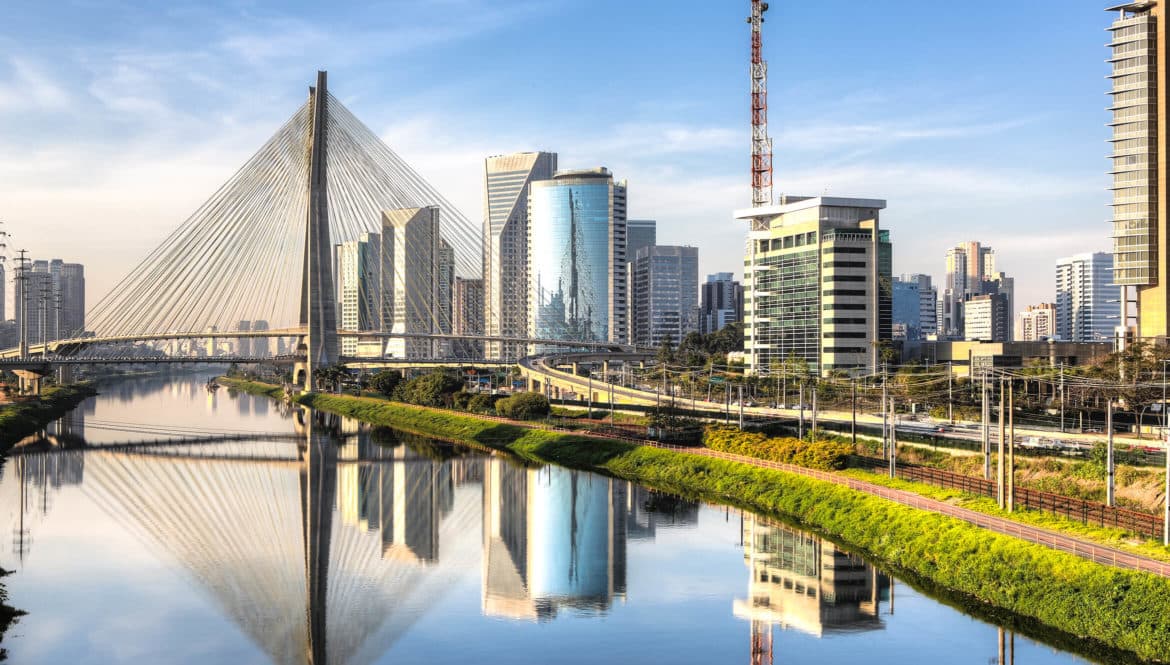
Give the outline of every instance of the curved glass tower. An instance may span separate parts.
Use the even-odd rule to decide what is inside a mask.
[[[530,337],[543,339],[598,341],[626,341],[626,186],[624,182],[616,183],[607,169],[558,172],[552,180],[531,183],[529,210],[529,271],[528,308]]]

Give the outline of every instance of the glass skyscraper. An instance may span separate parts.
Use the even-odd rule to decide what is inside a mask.
[[[542,152],[528,152],[489,157],[485,160],[483,248],[483,332],[490,336],[524,338],[528,325],[527,299],[528,217],[529,186],[532,182],[551,178],[557,167],[557,154]],[[523,345],[488,342],[485,346],[486,358],[518,358],[524,351]]]
[[[528,297],[529,336],[543,339],[625,342],[627,333],[626,183],[615,183],[607,168],[559,172],[550,180],[531,183],[528,231],[529,282]]]

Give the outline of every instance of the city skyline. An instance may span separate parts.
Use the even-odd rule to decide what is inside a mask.
[[[101,38],[69,39],[86,28],[84,7],[73,19],[45,29],[40,11],[16,7],[8,59],[0,64],[0,115],[29,130],[3,139],[6,149],[26,156],[0,187],[9,206],[3,213],[14,242],[38,255],[59,255],[86,263],[93,301],[224,178],[283,112],[283,102],[299,91],[306,59],[325,59],[345,82],[346,99],[382,137],[474,219],[482,204],[482,159],[513,150],[556,150],[565,164],[603,163],[631,181],[631,217],[659,219],[659,243],[699,245],[702,274],[738,269],[744,229],[729,214],[749,201],[746,29],[724,17],[744,13],[743,7],[685,6],[671,16],[681,32],[711,30],[701,46],[670,41],[657,49],[692,49],[674,65],[610,37],[602,43],[612,56],[634,62],[624,75],[601,79],[584,69],[550,82],[540,97],[523,93],[524,107],[489,91],[493,79],[472,81],[456,67],[461,57],[511,33],[535,31],[534,47],[556,37],[566,15],[585,19],[574,24],[582,35],[601,36],[597,19],[565,4],[460,4],[461,16],[398,46],[354,46],[340,35],[378,33],[380,20],[358,31],[353,13],[341,11],[316,25],[311,14],[284,15],[261,6],[245,13],[228,7],[224,18],[191,7],[117,26]],[[892,201],[886,225],[905,239],[894,256],[896,272],[940,273],[928,257],[971,235],[999,249],[1002,264],[1018,279],[1018,302],[1049,301],[1050,268],[1058,256],[1109,249],[1106,28],[1110,19],[1099,2],[1010,7],[1021,24],[1033,13],[1055,29],[1028,37],[1037,76],[1017,81],[1018,61],[977,47],[968,36],[941,47],[941,38],[927,37],[941,56],[923,64],[893,49],[865,52],[872,24],[889,31],[883,41],[911,40],[906,7],[883,10],[857,5],[841,29],[859,39],[814,61],[801,52],[804,34],[766,42],[765,55],[773,65],[771,125],[776,144],[776,192],[876,196]],[[1024,40],[1021,28],[1001,24],[995,12],[950,7],[915,17],[916,23],[965,21],[977,33]],[[769,20],[794,25],[816,9],[778,4]],[[402,25],[430,25],[436,9],[393,12]],[[495,84],[529,76],[501,53]],[[65,58],[45,48],[53,41],[78,43]],[[945,97],[965,85],[978,106]],[[190,38],[207,42],[189,58],[178,57]],[[548,107],[589,98],[547,121]],[[164,48],[157,35],[176,33],[181,23],[185,34]],[[298,34],[320,48],[312,55],[289,34]],[[907,70],[918,76],[910,91],[900,79]],[[973,48],[983,57],[978,67],[966,62]],[[575,40],[563,46],[567,54],[586,46]],[[629,8],[632,24],[648,9]],[[80,214],[93,222],[74,232]],[[428,57],[436,44],[444,45],[442,57]],[[393,94],[405,85],[413,91],[401,99]],[[712,224],[735,233],[709,233]]]

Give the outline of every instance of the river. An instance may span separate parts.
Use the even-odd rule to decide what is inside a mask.
[[[607,477],[555,467],[539,467],[286,407],[265,398],[205,389],[206,375],[120,379],[26,444],[0,467],[0,528],[5,528],[0,567],[15,572],[6,578],[11,604],[28,612],[2,639],[12,663],[264,663],[334,665],[377,663],[948,663],[1042,665],[1095,662],[979,619],[911,587],[828,540],[736,509],[681,499]]]

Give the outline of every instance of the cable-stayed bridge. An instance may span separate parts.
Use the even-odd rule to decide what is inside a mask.
[[[191,353],[144,354],[141,345],[200,340],[290,340],[284,360],[294,365],[294,381],[311,389],[313,369],[356,359],[359,341],[377,349],[363,363],[391,355],[399,359],[433,359],[446,356],[455,342],[510,342],[530,345],[621,350],[622,345],[600,340],[546,340],[455,334],[452,328],[452,290],[456,278],[477,279],[483,270],[481,230],[328,92],[326,72],[319,72],[307,100],[239,170],[88,312],[87,331],[74,331],[57,339],[28,340],[26,310],[18,347],[0,351],[0,360],[32,375],[53,364],[102,363],[104,358],[146,362],[187,361]],[[338,279],[342,272],[362,275],[361,279]],[[387,340],[396,340],[397,352],[388,353]],[[198,362],[233,360],[203,357]],[[16,306],[27,308],[24,297]]]

